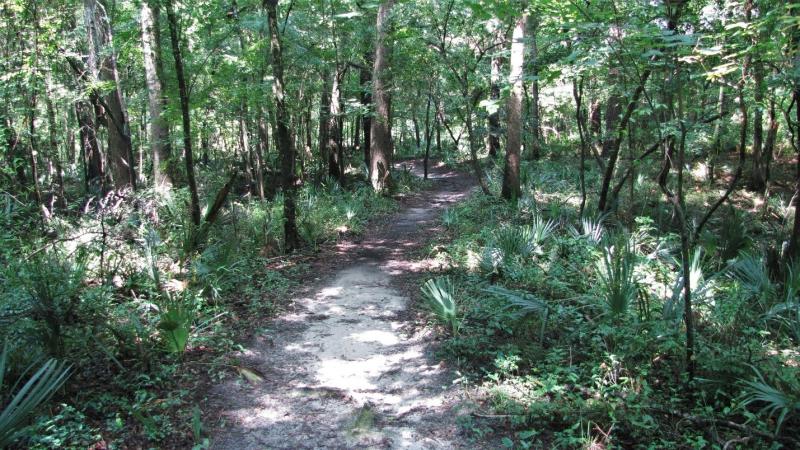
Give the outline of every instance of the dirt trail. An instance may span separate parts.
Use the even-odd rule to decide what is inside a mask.
[[[464,198],[474,184],[468,176],[439,167],[431,171],[432,187],[403,201],[403,207],[384,223],[373,226],[361,240],[341,242],[334,251],[322,257],[321,264],[332,270],[310,289],[307,296],[295,299],[292,310],[275,319],[238,359],[264,374],[265,382],[254,385],[234,379],[221,384],[212,392],[211,400],[222,413],[225,423],[213,437],[213,449],[401,448],[406,449],[440,449],[465,447],[458,434],[454,408],[459,393],[452,385],[453,374],[431,356],[432,335],[415,331],[412,325],[413,315],[408,309],[409,293],[419,290],[419,272],[428,267],[425,261],[413,261],[413,251],[423,247],[439,230],[438,221],[444,208]],[[421,175],[420,161],[404,162],[415,174]]]

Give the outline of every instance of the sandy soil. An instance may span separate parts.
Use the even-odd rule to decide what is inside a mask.
[[[430,330],[414,326],[415,314],[409,310],[410,299],[417,296],[423,272],[429,268],[430,262],[414,256],[440,231],[439,222],[443,209],[467,196],[473,185],[471,177],[437,166],[431,173],[432,187],[405,200],[399,211],[384,222],[376,224],[360,239],[342,242],[322,256],[316,267],[319,279],[309,284],[306,295],[295,298],[289,310],[270,323],[264,323],[265,329],[237,359],[263,375],[263,383],[250,383],[243,379],[230,379],[213,389],[209,397],[223,418],[213,437],[213,449],[263,449],[382,448],[427,449],[465,448],[469,446],[459,434],[455,419],[460,412],[460,392],[453,382],[454,374],[433,356],[434,337]],[[420,161],[400,162],[416,174],[421,174]]]

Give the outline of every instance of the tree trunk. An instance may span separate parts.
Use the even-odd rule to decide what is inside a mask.
[[[105,124],[108,131],[108,139],[107,158],[114,187],[118,189],[129,188],[135,188],[135,175],[129,123],[126,107],[119,84],[119,80],[110,24],[105,8],[98,0],[84,0],[84,15],[88,35],[89,49],[89,68],[94,80],[108,82],[113,85],[113,89],[106,95],[98,98],[101,107],[97,109],[99,113],[99,119]]]
[[[541,158],[542,133],[540,116],[539,95],[539,87],[538,78],[539,74],[538,53],[538,46],[536,40],[538,32],[539,22],[539,18],[534,18],[528,21],[529,25],[527,29],[529,46],[529,60],[526,65],[530,68],[530,75],[532,79],[530,86],[530,112],[529,121],[530,143],[530,151],[526,151],[527,159],[531,160]]]
[[[102,192],[105,190],[104,185],[105,176],[104,169],[104,159],[97,138],[97,129],[95,123],[91,105],[85,101],[77,101],[75,104],[76,118],[78,123],[79,129],[81,159],[84,173],[84,181],[86,192],[96,190]]]
[[[428,171],[431,142],[433,130],[431,126],[431,114],[432,94],[430,91],[427,96],[426,106],[425,121],[425,142],[424,165],[424,179],[428,179]]]
[[[795,21],[795,25],[791,32],[791,45],[793,69],[792,85],[792,102],[795,104],[795,120],[793,125],[790,120],[789,125],[794,128],[792,135],[794,149],[797,155],[795,187],[793,196],[796,201],[793,228],[785,258],[789,262],[794,262],[800,254],[800,208],[797,204],[800,197],[800,74],[800,40],[800,24]],[[798,8],[800,1],[796,0],[791,0],[790,5],[794,7],[791,9],[793,18],[797,19]]]
[[[61,161],[61,156],[59,150],[59,143],[57,131],[56,112],[52,100],[49,89],[45,99],[48,124],[50,154],[55,166],[56,183],[57,187],[53,187],[53,192],[58,192],[58,205],[63,208],[67,206],[65,194],[65,190],[63,176],[63,169]]]
[[[613,90],[606,104],[605,119],[605,131],[602,146],[601,157],[607,157],[612,153],[612,148],[615,144],[616,134],[620,117],[623,99],[617,90],[622,82],[618,68],[613,68],[609,70],[609,83],[613,86]]]
[[[361,119],[362,123],[363,137],[363,151],[364,163],[368,169],[370,166],[370,153],[371,137],[371,111],[372,97],[370,84],[372,75],[368,67],[373,63],[373,56],[369,51],[365,55],[365,63],[360,70],[359,76],[359,80],[361,92],[361,103],[362,107],[365,111]]]
[[[607,212],[610,207],[610,203],[608,198],[611,182],[614,176],[616,164],[619,154],[619,150],[622,140],[622,136],[643,92],[651,72],[648,68],[641,76],[640,83],[634,92],[623,116],[618,124],[609,148],[608,162],[605,168],[598,204],[598,208],[601,213]]]
[[[29,130],[29,154],[28,154],[31,172],[30,170],[32,180],[33,198],[36,203],[37,207],[44,207],[39,178],[38,155],[38,147],[37,132],[35,124],[35,115],[37,107],[37,95],[34,86],[31,90],[28,94],[30,96],[29,101],[28,120]]]
[[[512,87],[507,107],[508,114],[506,154],[502,191],[502,197],[508,200],[518,199],[521,194],[520,186],[519,167],[522,133],[522,100],[524,93],[524,80],[523,73],[525,46],[525,30],[529,15],[524,14],[516,23],[513,33],[511,48],[509,83]]]
[[[296,189],[294,171],[294,149],[289,127],[289,117],[286,105],[283,71],[282,49],[277,21],[277,6],[278,0],[264,0],[263,5],[267,12],[270,41],[271,62],[274,80],[273,89],[276,111],[276,131],[279,150],[281,154],[281,181],[284,197],[283,211],[284,215],[284,237],[285,249],[287,253],[292,252],[300,245],[296,227],[295,194]]]
[[[269,135],[268,122],[265,116],[263,105],[259,104],[257,108],[257,112],[259,143],[258,150],[263,167],[263,168],[267,168],[267,164],[269,160]]]
[[[770,98],[769,105],[768,116],[769,122],[766,140],[765,141],[763,154],[764,162],[763,167],[765,184],[764,193],[765,198],[769,197],[770,175],[771,164],[773,159],[775,145],[777,137],[779,125],[779,121],[776,112],[776,103],[774,98]],[[764,203],[766,209],[767,202]]]
[[[338,66],[334,71],[331,84],[330,103],[328,118],[328,140],[327,144],[328,166],[328,175],[336,179],[341,184],[343,180],[343,169],[341,159],[343,155],[341,125],[341,114],[342,110],[340,82],[341,83],[342,72]]]
[[[764,106],[764,93],[766,89],[766,84],[764,78],[764,67],[758,60],[753,65],[754,91],[753,91],[755,103],[753,114],[753,131],[752,154],[753,163],[750,177],[749,188],[754,191],[763,193],[766,186],[766,170],[763,152],[763,118],[762,109]]]
[[[178,21],[172,5],[172,0],[166,0],[165,5],[168,18],[170,34],[170,38],[175,65],[181,108],[183,132],[185,165],[188,184],[190,192],[190,208],[192,222],[196,226],[200,226],[200,209],[198,192],[194,169],[194,163],[192,147],[192,139],[190,119],[190,109],[189,96],[185,77],[178,33]]]
[[[240,101],[239,117],[240,137],[240,143],[242,147],[243,156],[247,159],[247,163],[249,175],[255,183],[256,193],[262,201],[265,197],[263,174],[263,166],[260,152],[252,148],[250,144],[249,117],[249,108],[247,96],[242,93]],[[247,44],[246,37],[243,32],[240,25],[238,13],[238,7],[235,0],[231,4],[233,14],[236,21],[236,31],[238,35],[241,56],[245,61],[247,56]],[[244,74],[240,80],[244,92],[248,91],[248,77]]]
[[[500,144],[500,135],[501,131],[499,113],[499,107],[498,103],[500,98],[500,85],[502,58],[498,55],[491,57],[490,92],[490,100],[496,104],[491,105],[492,109],[487,118],[489,131],[487,138],[487,147],[488,155],[493,158],[497,156],[498,151]]]
[[[721,127],[722,122],[721,118],[724,113],[725,93],[725,86],[720,84],[718,96],[718,112],[720,119],[716,121],[713,136],[713,152],[710,158],[710,162],[708,172],[709,183],[713,185],[715,177],[716,161],[719,157],[722,151],[722,132]]]
[[[376,46],[372,80],[373,98],[375,105],[375,119],[371,124],[370,159],[370,180],[375,191],[382,192],[391,186],[391,162],[392,146],[390,125],[391,115],[390,96],[386,80],[389,63],[390,52],[387,44],[390,15],[394,0],[384,0],[378,10],[376,28]]]
[[[586,122],[582,107],[583,93],[583,79],[581,78],[579,82],[577,78],[573,80],[573,96],[575,101],[576,111],[576,120],[578,128],[580,141],[580,154],[579,181],[581,194],[581,198],[579,210],[579,218],[583,218],[587,198],[585,180],[585,163],[587,151],[587,135],[585,126]]]
[[[150,118],[150,144],[153,172],[153,183],[156,188],[169,187],[172,183],[170,164],[171,150],[168,125],[163,109],[166,99],[159,70],[160,51],[156,51],[160,44],[157,31],[159,26],[159,9],[157,1],[151,7],[150,0],[142,0],[141,5],[140,17],[142,32],[142,47],[145,78],[148,94],[148,106]]]
[[[329,161],[328,149],[330,134],[331,82],[330,74],[326,71],[322,76],[323,83],[322,90],[320,97],[319,116],[318,148],[319,154],[319,176],[323,177],[328,170],[327,166]]]

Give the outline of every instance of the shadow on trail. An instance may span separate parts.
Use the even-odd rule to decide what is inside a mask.
[[[314,288],[310,296],[294,299],[294,310],[275,319],[238,358],[244,365],[255,368],[264,375],[264,382],[252,386],[239,379],[228,380],[213,391],[211,400],[220,410],[226,423],[215,435],[213,449],[294,448],[461,448],[452,408],[458,395],[452,388],[452,376],[443,364],[436,362],[431,353],[430,334],[409,334],[407,285],[419,289],[414,274],[427,269],[425,263],[412,256],[442,230],[437,225],[443,209],[465,198],[472,186],[471,180],[463,174],[436,167],[431,170],[432,187],[403,201],[401,209],[386,222],[370,228],[361,240],[341,242],[326,258],[337,270]],[[405,161],[414,173],[421,175],[420,161]]]

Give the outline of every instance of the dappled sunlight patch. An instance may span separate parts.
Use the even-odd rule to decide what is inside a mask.
[[[386,346],[396,345],[400,342],[400,338],[394,333],[388,331],[376,330],[370,330],[352,334],[350,338],[359,342],[374,342]]]

